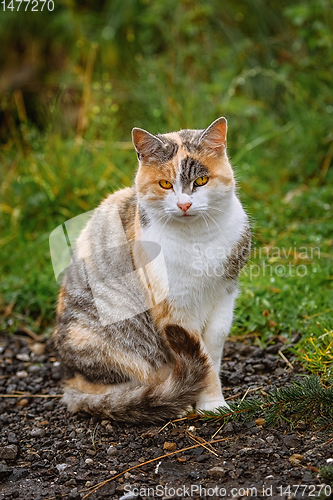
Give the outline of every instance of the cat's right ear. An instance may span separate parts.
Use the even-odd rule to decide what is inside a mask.
[[[133,128],[132,133],[132,140],[139,160],[148,162],[158,158],[160,153],[163,148],[163,144],[161,140],[157,137],[142,129],[138,128]]]

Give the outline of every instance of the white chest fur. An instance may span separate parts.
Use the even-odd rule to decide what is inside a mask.
[[[176,316],[174,321],[189,326],[189,317],[192,327],[202,329],[209,315],[216,304],[227,292],[227,283],[223,276],[226,265],[239,240],[247,222],[247,217],[237,197],[233,195],[229,201],[227,209],[212,220],[206,222],[199,218],[194,218],[188,222],[171,221],[165,225],[154,221],[142,230],[142,241],[152,241],[157,243],[161,246],[167,270],[169,291],[168,298]]]

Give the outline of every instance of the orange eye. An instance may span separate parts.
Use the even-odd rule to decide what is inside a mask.
[[[204,176],[206,177],[200,177],[195,180],[194,185],[198,186],[202,186],[204,185],[208,182],[209,178],[210,177]]]
[[[159,184],[162,188],[167,189],[171,189],[173,187],[171,183],[170,182],[166,180],[163,180],[159,182]]]

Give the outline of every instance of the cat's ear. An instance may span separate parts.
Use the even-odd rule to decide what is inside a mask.
[[[226,149],[227,125],[227,120],[223,117],[221,117],[216,120],[205,130],[203,132],[200,138],[200,144],[204,147],[212,150],[218,154],[222,153]]]
[[[132,133],[132,140],[138,156],[139,160],[148,161],[153,160],[158,158],[163,147],[163,142],[157,137],[142,129],[138,128],[133,128]]]

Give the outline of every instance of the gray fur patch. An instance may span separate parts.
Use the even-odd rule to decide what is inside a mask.
[[[190,191],[190,186],[191,182],[199,177],[209,176],[210,172],[200,161],[189,156],[181,161],[180,179],[184,193]]]
[[[247,261],[251,251],[251,240],[252,234],[249,226],[247,226],[240,238],[230,253],[230,255],[224,267],[225,277],[231,280],[236,280],[242,268],[243,268]]]
[[[182,141],[182,143],[186,150],[190,153],[195,153],[200,152],[202,148],[200,143],[199,140],[203,132],[203,130],[184,129],[184,130],[179,131],[178,133]]]
[[[142,227],[146,227],[149,225],[150,221],[150,219],[147,212],[146,211],[141,205],[138,206],[140,223]]]
[[[162,145],[157,144],[159,145],[158,146],[154,152],[153,156],[157,159],[159,163],[163,164],[168,162],[177,154],[178,150],[178,144],[173,141],[161,134],[162,135],[156,135],[156,137],[164,144]]]

